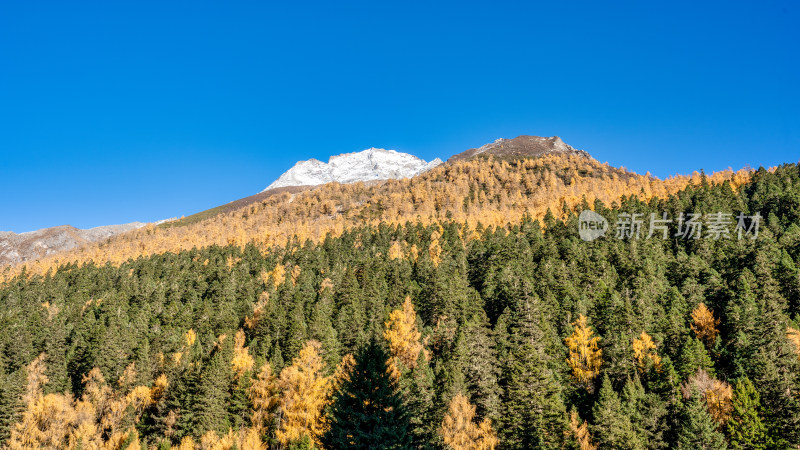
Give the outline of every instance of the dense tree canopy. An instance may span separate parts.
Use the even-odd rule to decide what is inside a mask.
[[[389,435],[398,448],[765,448],[790,448],[800,443],[800,171],[795,164],[768,171],[760,168],[741,184],[714,183],[703,177],[672,196],[625,197],[619,203],[579,202],[536,220],[526,216],[500,227],[449,220],[370,224],[348,228],[317,242],[292,238],[279,247],[236,242],[154,254],[111,264],[63,264],[44,273],[21,273],[0,285],[0,441],[11,448],[58,446],[109,448],[289,448],[334,447],[357,438],[353,430],[369,429],[363,439]],[[671,235],[617,239],[612,232],[590,243],[579,238],[577,213],[590,206],[615,226],[622,213],[669,215],[721,212],[763,216],[757,239],[751,234],[695,239]],[[383,429],[368,426],[376,416],[397,417]],[[540,166],[506,164],[506,171]],[[492,195],[481,187],[474,196]]]

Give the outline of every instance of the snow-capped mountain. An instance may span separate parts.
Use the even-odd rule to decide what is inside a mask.
[[[264,191],[281,187],[318,185],[332,182],[349,183],[365,181],[409,178],[431,169],[443,162],[438,158],[428,162],[410,154],[395,151],[376,148],[370,148],[363,151],[332,156],[327,163],[314,159],[298,162],[288,171],[267,187]]]

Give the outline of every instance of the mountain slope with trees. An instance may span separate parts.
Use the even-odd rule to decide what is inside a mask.
[[[584,202],[593,205],[596,199],[610,205],[624,196],[634,195],[645,201],[654,197],[663,198],[701,180],[701,173],[660,180],[647,174],[641,175],[601,163],[580,152],[557,152],[533,158],[501,153],[497,157],[490,151],[473,158],[454,161],[412,178],[378,183],[328,184],[310,189],[295,190],[254,197],[255,203],[234,203],[194,218],[160,226],[151,225],[100,243],[32,261],[23,266],[6,266],[0,275],[5,280],[24,271],[29,274],[43,274],[65,263],[119,264],[138,257],[211,246],[244,245],[253,241],[263,252],[292,240],[322,242],[327,236],[338,236],[350,228],[366,225],[420,223],[428,225],[444,221],[466,223],[473,229],[478,225],[497,227],[517,224],[525,217],[542,220],[549,209],[558,218],[564,219],[569,211]],[[713,182],[729,181],[734,188],[749,179],[749,170],[727,170],[707,176]]]
[[[326,235],[302,230],[279,245],[248,239],[217,245],[198,234],[194,249],[175,244],[169,252],[156,252],[159,230],[140,243],[144,256],[55,265],[9,277],[0,288],[0,441],[10,448],[329,448],[381,441],[389,448],[793,448],[800,445],[800,174],[797,164],[749,173],[662,182],[624,173],[587,159],[543,158],[512,161],[474,160],[435,169],[421,178],[378,187],[354,186],[351,208],[362,216],[313,214],[322,198],[345,201],[346,186],[329,186],[299,194],[278,213],[265,204],[247,213],[254,216],[325,220],[350,226]],[[579,238],[577,213],[589,207],[613,223],[625,214],[758,213],[763,217],[758,238],[684,239],[671,233],[668,239],[617,239],[612,234],[588,243]],[[356,204],[367,192],[424,198],[417,204]],[[546,202],[529,182],[548,179],[563,195]],[[233,229],[248,217],[216,218]],[[540,218],[514,206],[546,207]],[[379,424],[368,419],[376,413],[394,418]],[[401,222],[416,206],[419,217]],[[446,198],[459,199],[458,205],[438,203]],[[109,249],[136,245],[128,240]]]

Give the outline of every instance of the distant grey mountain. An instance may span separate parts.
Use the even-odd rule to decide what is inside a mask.
[[[567,144],[559,136],[546,137],[522,135],[512,139],[507,139],[501,138],[477,148],[470,149],[451,157],[446,161],[450,162],[484,156],[492,155],[496,157],[535,157],[547,154],[573,154],[590,157],[588,153],[582,150],[578,150]]]
[[[72,249],[88,243],[101,241],[117,234],[142,227],[147,224],[140,222],[135,222],[126,224],[102,226],[83,230],[67,225],[52,227],[24,233],[0,232],[0,265],[13,264],[32,260],[63,251]]]

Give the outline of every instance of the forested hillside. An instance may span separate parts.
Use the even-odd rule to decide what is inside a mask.
[[[329,235],[338,236],[345,230],[364,225],[419,223],[427,225],[444,221],[454,221],[476,227],[478,223],[493,227],[519,223],[525,216],[541,220],[549,209],[559,218],[564,218],[564,212],[586,201],[591,205],[597,199],[609,204],[624,195],[635,195],[645,200],[654,196],[663,198],[684,188],[691,181],[700,182],[701,173],[662,180],[612,167],[580,154],[550,154],[537,158],[477,158],[449,163],[413,178],[366,184],[362,183],[344,184],[332,183],[297,193],[286,192],[265,197],[258,203],[180,226],[149,226],[96,245],[91,245],[31,262],[25,266],[28,273],[44,274],[64,263],[87,262],[118,264],[139,256],[186,250],[214,245],[244,245],[253,242],[264,252],[276,245],[282,246],[290,239],[320,241]],[[708,175],[713,182],[728,180],[736,187],[748,178],[748,170],[728,171]],[[21,272],[22,266],[15,266],[0,273],[4,280]]]
[[[418,179],[386,183],[381,187],[333,185],[250,208],[239,222],[226,215],[201,228],[147,230],[150,239],[111,241],[99,263],[49,265],[8,279],[0,289],[0,441],[10,448],[454,448],[458,449],[593,448],[796,448],[800,443],[800,177],[797,164],[712,179],[702,176],[665,182],[620,173],[594,162],[590,170],[569,159],[563,178],[553,159],[515,161],[473,161],[436,169]],[[613,234],[588,243],[578,237],[577,213],[590,207],[614,224],[621,213],[741,213],[763,215],[759,234],[711,239],[616,239]],[[250,243],[263,225],[248,227],[253,216],[274,233]],[[137,244],[146,256],[128,260]],[[534,218],[533,207],[552,210]],[[369,199],[380,188],[382,201]],[[291,225],[299,234],[286,240]]]

